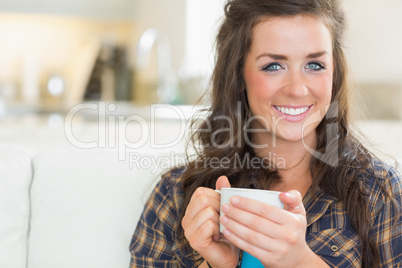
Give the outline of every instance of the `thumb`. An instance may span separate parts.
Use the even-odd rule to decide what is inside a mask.
[[[220,176],[216,182],[216,189],[219,190],[224,187],[231,187],[231,186],[227,177],[225,176]]]
[[[285,204],[287,210],[291,212],[296,214],[300,214],[305,216],[306,214],[304,206],[302,202],[302,197],[299,191],[293,190],[286,192],[282,192],[279,197],[281,201]]]

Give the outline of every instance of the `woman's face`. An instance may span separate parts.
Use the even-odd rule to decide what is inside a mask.
[[[253,38],[250,50],[246,58],[244,69],[244,76],[249,104],[252,114],[263,128],[267,129],[270,135],[275,135],[277,139],[292,141],[297,141],[311,137],[315,139],[315,129],[325,115],[331,101],[331,97],[333,78],[333,65],[332,44],[330,31],[320,20],[310,16],[296,16],[284,18],[275,18],[263,21],[254,27]]]

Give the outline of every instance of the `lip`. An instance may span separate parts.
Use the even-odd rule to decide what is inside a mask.
[[[272,108],[280,117],[290,122],[299,122],[305,120],[307,116],[313,107],[314,105],[273,105]],[[307,111],[299,115],[291,115],[285,114],[276,109],[275,106],[279,106],[280,107],[297,109],[298,108],[302,108],[308,106],[308,107]]]

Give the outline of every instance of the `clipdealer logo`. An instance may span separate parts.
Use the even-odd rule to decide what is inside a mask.
[[[65,136],[69,143],[78,148],[86,149],[101,148],[113,148],[118,150],[118,156],[120,161],[126,161],[127,153],[129,149],[134,150],[142,148],[161,149],[173,148],[186,139],[186,121],[184,113],[177,107],[172,105],[158,104],[154,104],[149,107],[149,119],[145,116],[137,114],[133,114],[128,116],[112,114],[116,109],[116,105],[112,103],[107,105],[104,101],[97,103],[83,103],[75,106],[70,109],[65,118],[64,129]],[[86,140],[74,133],[74,117],[85,111],[89,110],[92,114],[96,114],[97,118],[97,126],[98,132],[96,136],[93,140]],[[156,122],[158,113],[167,113],[173,114],[174,118],[179,126],[179,133],[176,133],[172,140],[161,142],[157,137],[157,133]],[[135,127],[136,141],[129,134],[129,126]]]
[[[87,149],[99,148],[118,149],[118,160],[125,161],[128,155],[132,166],[147,166],[145,159],[141,163],[139,149],[162,151],[168,149],[172,150],[179,145],[187,143],[191,130],[191,121],[178,106],[166,104],[151,104],[148,109],[149,117],[143,114],[121,115],[115,113],[117,108],[114,103],[100,102],[96,103],[83,103],[72,107],[66,115],[64,129],[65,135],[70,144],[78,148]],[[258,132],[276,132],[279,124],[285,118],[272,118],[272,123],[262,116],[251,116],[244,125],[238,117],[235,123],[232,118],[221,116],[207,120],[206,113],[204,118],[199,118],[205,123],[206,129],[198,129],[198,131],[211,133],[210,144],[204,144],[203,147],[212,146],[216,148],[224,148],[236,146],[243,146],[239,139],[235,139],[240,131],[244,131],[245,142],[252,148],[258,149],[278,146],[276,135],[270,135],[272,139],[269,144],[253,144],[249,137]],[[336,166],[338,162],[338,123],[326,124],[326,148],[324,152],[319,152],[305,143],[304,136],[305,131],[319,124],[322,120],[331,119],[338,117],[338,104],[335,102],[325,107],[325,111],[318,111],[310,115],[303,124],[301,129],[303,146],[311,155],[332,166]],[[84,140],[74,133],[74,117],[84,112],[88,110],[96,116],[97,134],[93,140]],[[157,127],[160,115],[170,113],[170,119],[174,119],[174,129],[179,132],[171,135],[169,126],[165,124],[165,128]],[[272,159],[285,165],[286,161],[278,156],[271,157],[266,161],[272,163]],[[219,165],[226,165],[228,159],[210,159],[211,163],[219,163]],[[215,125],[219,120],[224,127],[213,132],[211,120]],[[228,137],[222,144],[217,137],[223,133]],[[253,128],[253,121],[258,121],[263,128]],[[241,104],[239,103],[237,109],[241,115]],[[135,129],[135,140],[133,140],[133,132],[128,130]]]

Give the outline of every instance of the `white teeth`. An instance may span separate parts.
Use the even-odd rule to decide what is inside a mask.
[[[292,115],[296,115],[296,111],[292,108],[289,109],[289,114]]]
[[[287,108],[276,106],[275,107],[276,109],[282,113],[294,116],[296,116],[306,112],[309,108],[310,107],[299,108],[295,109],[291,108]]]

